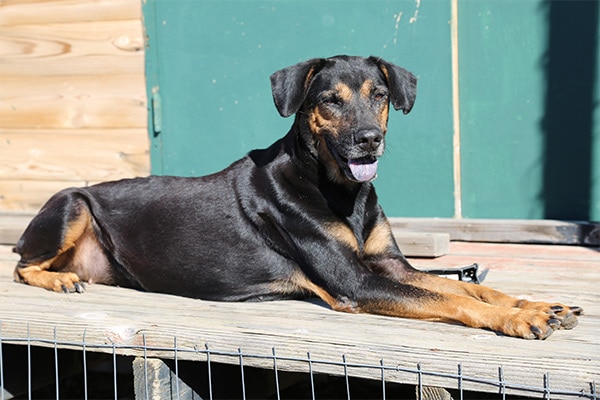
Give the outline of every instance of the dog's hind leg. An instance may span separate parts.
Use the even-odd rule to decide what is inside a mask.
[[[14,271],[14,280],[32,285],[59,292],[84,292],[84,286],[78,274],[71,271],[73,260],[77,252],[77,245],[88,242],[90,237],[94,237],[91,213],[83,197],[74,190],[68,189],[57,194],[49,200],[39,213],[31,222],[18,242],[14,250],[21,258]]]

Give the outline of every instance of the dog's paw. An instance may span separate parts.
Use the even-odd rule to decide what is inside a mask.
[[[85,293],[85,283],[81,282],[77,274],[73,273],[68,273],[64,272],[62,273],[54,273],[51,280],[48,281],[49,289],[56,292],[69,293]]]
[[[501,330],[501,333],[511,336],[520,337],[526,339],[536,339],[543,340],[551,336],[553,332],[561,327],[562,323],[561,319],[555,314],[537,310],[529,309],[517,309],[515,313],[508,317]]]
[[[543,312],[549,315],[560,322],[559,329],[573,329],[578,323],[577,315],[583,315],[583,308],[576,306],[567,306],[557,303],[533,302],[529,301],[523,300],[519,302],[518,307],[525,310],[533,310]]]
[[[81,293],[85,292],[85,285],[76,273],[68,272],[59,272],[44,270],[36,265],[25,267],[19,267],[14,270],[15,281],[57,292],[70,293]]]

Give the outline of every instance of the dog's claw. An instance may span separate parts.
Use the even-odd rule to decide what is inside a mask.
[[[531,339],[540,338],[541,334],[542,336],[542,330],[535,326],[531,326],[531,329],[530,327],[532,334]]]
[[[577,306],[571,306],[569,307],[572,314],[573,313],[575,315],[583,315],[584,313],[583,309],[581,307]]]
[[[555,318],[551,318],[548,322],[548,324],[553,331],[559,329],[561,325],[561,321],[560,320]]]
[[[73,286],[69,288],[66,284],[62,284],[61,286],[62,292],[67,294],[74,293],[84,293],[85,291],[85,284],[83,283],[77,282],[73,282]]]
[[[75,282],[74,285],[75,292],[80,293],[84,293],[85,291],[85,283],[83,283]]]
[[[527,338],[529,339],[535,339],[544,340],[551,336],[555,329],[554,326],[558,327],[561,323],[557,320],[551,320],[549,321],[548,322],[548,327],[544,332],[543,330],[536,326],[531,326],[530,330],[532,334]],[[551,321],[556,321],[552,323],[551,322]]]

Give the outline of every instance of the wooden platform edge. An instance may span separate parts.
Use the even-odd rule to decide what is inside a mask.
[[[450,240],[476,242],[517,243],[542,244],[557,244],[591,246],[600,246],[600,223],[596,222],[578,221],[540,220],[470,219],[436,218],[389,218],[392,228],[396,232],[427,232],[446,233],[450,234]]]

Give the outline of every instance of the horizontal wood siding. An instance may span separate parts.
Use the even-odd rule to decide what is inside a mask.
[[[0,210],[38,209],[54,191],[71,186],[85,185],[108,180],[147,175],[150,169],[144,70],[144,45],[140,0],[6,0],[0,7]]]

